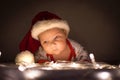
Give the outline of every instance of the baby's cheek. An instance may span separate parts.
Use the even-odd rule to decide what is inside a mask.
[[[50,47],[46,46],[43,47],[46,52],[49,53],[51,51]]]
[[[62,42],[60,44],[59,42],[58,48],[63,49],[66,47],[66,43]]]

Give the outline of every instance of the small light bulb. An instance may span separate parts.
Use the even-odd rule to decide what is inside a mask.
[[[101,80],[111,80],[111,74],[108,72],[101,72],[97,74],[97,77]]]
[[[0,55],[1,57],[2,53],[0,50]]]

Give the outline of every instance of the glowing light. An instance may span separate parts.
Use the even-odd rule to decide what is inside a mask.
[[[36,70],[29,70],[31,69],[24,71],[24,75],[26,79],[35,79],[43,75],[44,73],[42,71]]]
[[[49,67],[43,67],[40,69],[47,70],[53,70],[53,68]]]
[[[101,80],[111,80],[111,74],[108,72],[101,72],[97,74],[97,77]]]
[[[75,68],[80,67],[80,64],[74,63],[73,62],[70,66],[70,67],[74,67]]]
[[[54,69],[60,69],[64,66],[63,65],[55,63],[48,65]]]
[[[2,53],[1,52],[0,50],[0,57]]]
[[[27,68],[26,67],[22,65],[21,64],[18,68],[18,70],[23,71]]]
[[[96,63],[95,59],[94,54],[90,53],[92,54],[89,55],[91,60],[93,64],[93,66],[96,70],[97,69],[100,67],[99,64]]]
[[[33,64],[25,65],[22,64],[18,66],[18,70],[23,71],[28,68],[30,68],[38,66],[38,64],[32,63]]]
[[[93,63],[95,63],[95,59],[94,54],[90,53],[92,54],[89,55],[92,62]]]

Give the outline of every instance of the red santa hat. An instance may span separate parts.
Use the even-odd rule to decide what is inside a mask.
[[[62,20],[61,18],[58,18],[58,17],[53,17],[53,18],[51,18],[53,15],[51,16],[51,15],[45,15],[40,18],[43,18],[43,20],[42,19],[36,22],[33,26],[31,32],[32,37],[36,40],[38,40],[38,36],[41,33],[47,30],[52,29],[52,28],[59,28],[59,29],[62,29],[66,31],[67,35],[69,34],[70,29],[68,23],[65,20]],[[48,16],[49,16],[50,18],[48,18]],[[47,20],[46,17],[47,17]],[[51,13],[50,13],[51,14]],[[51,16],[51,17],[50,17]]]
[[[67,34],[69,33],[69,27],[66,21],[62,20],[60,17],[55,14],[51,13],[47,11],[44,11],[40,12],[33,18],[31,26],[29,30],[20,43],[19,46],[20,51],[23,51],[28,50],[32,52],[33,53],[35,53],[38,49],[40,45],[40,43],[37,38],[37,35],[46,30],[52,28],[54,28],[55,26],[55,25],[51,27],[47,26],[44,26],[40,27],[45,29],[45,30],[41,30],[41,29],[37,27],[36,29],[36,25],[39,25],[37,24],[42,25],[40,23],[44,24],[45,25],[43,22],[49,22],[52,24],[50,25],[55,24],[56,24],[56,27],[60,28],[66,30]],[[32,31],[32,36],[31,34]],[[54,21],[55,19],[55,23]],[[37,29],[38,31],[36,31]],[[37,32],[37,34],[35,33]]]

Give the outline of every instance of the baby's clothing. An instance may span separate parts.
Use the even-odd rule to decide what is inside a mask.
[[[68,60],[69,61],[90,61],[88,55],[88,54],[83,48],[80,44],[73,40],[69,39],[66,40],[66,41],[70,49],[70,54]],[[50,61],[55,61],[52,55],[48,54],[43,50],[41,46],[40,46],[38,51],[39,52],[35,53],[35,61],[41,63],[41,62]]]

